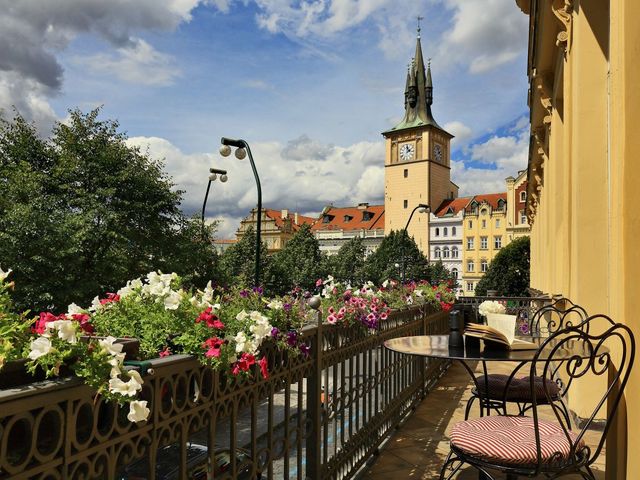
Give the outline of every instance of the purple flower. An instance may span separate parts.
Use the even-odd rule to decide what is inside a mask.
[[[276,337],[278,336],[280,332],[278,328],[277,327],[273,327],[271,331],[271,335],[272,337]]]
[[[292,308],[292,305],[288,303],[286,303],[283,305],[283,309],[287,312],[290,312]]]
[[[287,331],[287,343],[291,346],[293,347],[297,345],[297,332],[293,331],[289,331],[288,333]]]
[[[299,348],[300,352],[305,356],[309,356],[310,352],[310,348],[307,344],[303,343],[301,343],[298,348]]]
[[[244,298],[248,297],[249,293],[247,290],[241,290],[239,293],[239,295],[243,298]]]
[[[311,292],[307,291],[304,291],[303,296],[306,299],[310,298],[312,296]]]
[[[263,293],[263,288],[261,287],[253,287],[253,292],[259,294],[257,295],[262,295]]]

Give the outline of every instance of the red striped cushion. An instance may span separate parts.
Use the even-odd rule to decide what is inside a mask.
[[[528,465],[537,463],[536,445],[533,418],[518,416],[490,416],[456,423],[453,427],[451,433],[451,444],[465,453],[496,464],[511,465]],[[548,463],[562,461],[569,459],[571,446],[563,429],[559,424],[539,419],[539,424],[542,463]],[[577,434],[569,432],[572,444],[576,441]],[[584,446],[584,442],[580,440],[579,449]]]
[[[532,397],[530,391],[530,377],[526,376],[519,379],[515,378],[511,380],[505,400],[515,402],[532,402]],[[509,376],[501,374],[487,374],[488,386],[488,399],[503,400],[504,392]],[[534,390],[536,395],[536,399],[539,403],[543,403],[547,400],[542,377],[536,375]],[[559,386],[554,382],[549,380],[546,387],[552,399],[558,398],[559,392]],[[485,377],[482,375],[475,378],[483,396],[485,395]]]

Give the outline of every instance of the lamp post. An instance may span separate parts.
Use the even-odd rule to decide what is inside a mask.
[[[242,139],[233,139],[222,137],[221,140],[220,154],[225,157],[231,155],[231,147],[236,147],[235,156],[240,160],[244,159],[248,155],[251,165],[256,183],[258,200],[257,209],[258,214],[257,219],[256,245],[255,264],[255,287],[259,287],[260,268],[261,234],[261,223],[262,197],[260,180],[250,148],[247,142]]]
[[[412,211],[407,222],[403,231],[403,236],[401,240],[401,253],[402,265],[401,280],[403,284],[405,280],[406,263],[405,254],[405,244],[408,239],[408,234],[407,230],[414,214],[417,210],[421,210],[421,214],[427,212],[430,210],[430,206],[426,204],[418,204]]]
[[[205,213],[206,205],[208,197],[210,191],[211,183],[217,179],[218,175],[220,175],[220,180],[223,184],[228,180],[227,171],[213,168],[210,168],[210,174],[208,179],[208,183],[204,199],[201,216],[203,237],[204,237],[205,227]]]

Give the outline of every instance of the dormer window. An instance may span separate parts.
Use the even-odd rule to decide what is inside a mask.
[[[369,221],[373,219],[374,213],[369,211],[364,211],[362,216],[362,220],[365,221]]]
[[[351,215],[344,215],[343,221],[346,223],[350,222],[353,218]]]
[[[323,217],[323,220],[322,220],[324,224],[330,223],[335,217],[332,215],[325,214]]]
[[[499,201],[498,199],[498,210],[504,210],[505,204],[506,202],[504,200],[500,199]]]

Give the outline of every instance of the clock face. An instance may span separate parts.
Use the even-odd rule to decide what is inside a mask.
[[[414,153],[414,146],[411,144],[407,143],[402,145],[399,152],[400,154],[400,158],[405,161],[407,161],[413,159]]]
[[[437,144],[435,144],[434,149],[434,157],[436,161],[441,162],[443,157],[443,149],[441,145]]]

